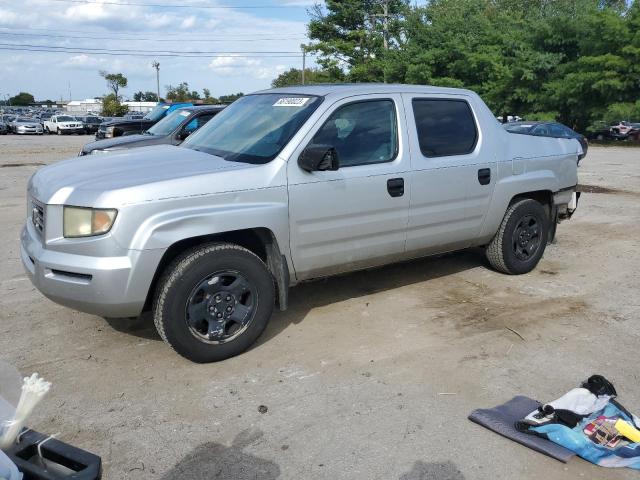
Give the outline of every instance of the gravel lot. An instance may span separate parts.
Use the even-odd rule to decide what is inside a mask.
[[[466,420],[473,408],[492,406],[520,393],[543,400],[552,400],[596,372],[612,379],[625,406],[640,414],[640,386],[637,363],[640,302],[640,148],[592,148],[580,170],[581,183],[595,188],[584,194],[574,219],[559,226],[557,243],[549,247],[537,271],[513,278],[490,271],[478,251],[470,251],[352,274],[294,288],[289,311],[277,313],[258,345],[243,355],[218,364],[196,365],[185,361],[162,343],[147,316],[137,320],[108,320],[63,308],[42,297],[25,278],[19,258],[19,232],[25,217],[24,190],[28,178],[39,166],[75,155],[90,136],[0,137],[0,243],[5,246],[0,259],[0,358],[17,366],[25,374],[37,371],[54,385],[29,425],[103,456],[105,479],[442,479],[637,478],[637,472],[599,468],[577,458],[564,465],[504,439]],[[506,327],[519,331],[524,341]]]

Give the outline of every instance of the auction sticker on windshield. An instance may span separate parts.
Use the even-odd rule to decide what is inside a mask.
[[[301,107],[305,105],[309,101],[309,97],[285,97],[278,100],[272,105],[275,107]]]

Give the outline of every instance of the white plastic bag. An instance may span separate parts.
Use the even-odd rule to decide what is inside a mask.
[[[16,368],[6,362],[0,361],[0,438],[5,430],[10,426],[10,422],[14,419],[16,410],[20,397],[22,388],[23,380],[20,374]]]

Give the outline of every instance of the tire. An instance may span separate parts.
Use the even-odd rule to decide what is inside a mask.
[[[61,135],[63,134],[61,130],[58,128],[56,130],[57,135]]]
[[[514,275],[527,273],[534,269],[542,257],[547,244],[549,229],[549,217],[543,205],[533,199],[524,199],[515,202],[509,206],[498,231],[486,249],[486,255],[489,262],[494,269],[501,272]]]
[[[275,300],[275,289],[273,277],[262,260],[250,251],[237,245],[226,243],[211,243],[198,246],[182,254],[167,267],[158,283],[153,304],[153,315],[156,328],[163,340],[179,354],[193,362],[204,363],[219,361],[238,355],[250,347],[264,331],[273,311]],[[223,319],[216,319],[223,312],[228,312],[231,307],[231,313],[225,313]],[[236,280],[240,281],[241,287],[234,288]],[[244,322],[238,322],[234,317],[242,317]]]

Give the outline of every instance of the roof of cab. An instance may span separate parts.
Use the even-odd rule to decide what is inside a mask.
[[[254,93],[261,94],[267,93],[284,94],[304,95],[331,96],[346,96],[364,94],[391,93],[412,93],[431,94],[476,95],[474,92],[464,89],[428,86],[400,84],[366,83],[350,83],[344,84],[339,83],[335,84],[323,84],[305,85],[276,88],[259,91]]]

